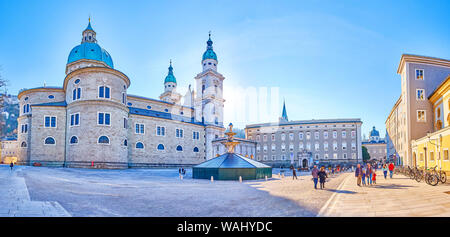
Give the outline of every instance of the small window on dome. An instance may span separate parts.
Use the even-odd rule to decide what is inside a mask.
[[[180,114],[183,115],[185,113],[181,111]]]
[[[206,66],[206,63],[204,63],[203,66]]]
[[[50,99],[54,99],[55,98],[54,95],[49,95],[48,98]]]
[[[128,106],[132,106],[132,103],[128,103]]]
[[[74,83],[77,84],[80,82],[80,79],[76,79]]]
[[[216,66],[216,64],[213,65]]]
[[[166,112],[168,112],[168,109],[163,110]]]
[[[209,62],[208,65],[211,65],[213,63]]]
[[[26,102],[29,98],[30,97],[25,97],[24,101],[25,100]]]
[[[95,49],[91,49],[92,53],[94,50]]]
[[[151,106],[147,106],[147,109],[152,109],[152,107]]]

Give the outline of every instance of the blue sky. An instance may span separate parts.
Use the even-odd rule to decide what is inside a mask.
[[[205,50],[208,31],[212,31],[215,51],[219,59],[218,71],[225,76],[225,95],[236,87],[279,88],[279,109],[260,121],[233,121],[233,112],[239,104],[232,99],[225,102],[225,122],[234,122],[240,127],[249,122],[265,122],[276,120],[281,113],[281,102],[285,99],[290,120],[338,118],[361,118],[363,122],[363,133],[367,134],[372,126],[376,126],[384,136],[385,119],[400,94],[400,81],[396,71],[401,55],[405,53],[424,55],[450,59],[450,3],[446,1],[302,1],[144,1],[40,1],[0,0],[0,62],[2,75],[10,81],[9,92],[15,94],[22,88],[30,88],[44,85],[62,86],[65,67],[70,50],[81,42],[81,33],[86,27],[89,15],[92,15],[92,25],[97,34],[98,43],[111,54],[116,68],[129,76],[132,83],[128,93],[157,98],[163,89],[163,80],[166,75],[169,59],[173,60],[174,71],[181,94],[201,69],[201,56]]]

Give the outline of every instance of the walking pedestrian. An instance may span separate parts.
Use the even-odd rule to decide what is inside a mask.
[[[325,167],[321,167],[320,172],[319,170],[318,175],[320,183],[320,188],[323,189],[326,187],[324,185],[327,177],[327,173],[325,171]]]
[[[383,170],[384,178],[387,179],[387,176],[388,168],[386,164],[384,164],[382,170]]]
[[[296,178],[294,179],[298,179],[296,173],[296,171],[293,165],[291,165],[291,169],[293,173],[293,179]]]
[[[357,179],[357,185],[360,186],[361,186],[361,185],[362,169],[360,165],[361,164],[358,164],[356,169],[355,172],[355,176]]]
[[[315,164],[312,170],[312,175],[314,183],[314,188],[317,189],[318,177],[319,170],[318,170],[316,165]]]
[[[365,186],[366,186],[365,178],[366,176],[366,169],[364,168],[362,168],[362,185]]]
[[[14,164],[11,160],[10,165],[10,172],[12,172],[14,165]]]
[[[368,185],[372,185],[372,179],[373,169],[370,163],[369,164],[368,162],[366,171],[367,183]]]
[[[389,165],[390,178],[392,179],[393,178],[393,174],[394,168],[395,168],[393,163],[391,162]]]
[[[372,178],[372,183],[375,184],[376,184],[376,173],[377,172],[373,171]]]

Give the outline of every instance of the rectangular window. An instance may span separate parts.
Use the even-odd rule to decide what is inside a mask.
[[[21,132],[23,133],[27,133],[28,129],[28,125],[27,124],[23,124],[21,127]]]
[[[337,131],[333,131],[333,138],[337,138]]]
[[[182,138],[183,136],[183,130],[181,129],[176,129],[176,137],[178,138]]]
[[[98,125],[110,125],[110,113],[98,113]]]
[[[165,136],[165,127],[157,126],[156,131],[156,135],[159,136]]]
[[[99,98],[110,98],[110,88],[105,86],[100,86],[99,89]]]
[[[328,132],[324,132],[323,137],[324,135],[324,139],[328,139]]]
[[[430,160],[433,161],[434,161],[434,151],[430,151]]]
[[[49,127],[55,128],[56,126],[56,117],[52,116],[45,116],[45,119],[44,126],[48,128]]]
[[[449,153],[448,149],[447,149],[443,151],[444,155],[443,159],[445,160],[449,160]]]
[[[299,133],[299,139],[302,140],[303,140],[303,133],[301,133],[303,132]]]
[[[138,134],[144,134],[145,132],[145,128],[144,124],[142,124],[136,123],[135,127],[136,129],[135,133]]]
[[[354,138],[356,137],[356,131],[351,131],[351,137]]]
[[[75,113],[77,114],[71,114],[70,119],[70,126],[75,126],[79,125],[80,116],[79,113]]]
[[[417,110],[417,122],[426,122],[426,111],[424,110]]]
[[[424,80],[424,70],[422,69],[416,69],[416,80]]]
[[[424,89],[417,89],[416,92],[416,99],[419,100],[425,100],[424,93]]]
[[[319,139],[319,132],[315,132],[315,138],[316,140]]]
[[[346,131],[342,131],[342,138],[346,138]]]
[[[310,132],[307,132],[306,135],[306,139],[309,140],[311,136]]]
[[[199,132],[195,132],[194,130],[193,135],[193,139],[195,140],[199,140]]]
[[[124,129],[127,129],[128,127],[128,122],[126,118],[124,118],[123,121]]]

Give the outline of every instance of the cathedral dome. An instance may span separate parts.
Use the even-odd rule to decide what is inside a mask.
[[[72,49],[69,55],[67,64],[83,59],[86,59],[100,61],[106,63],[109,67],[113,68],[113,62],[111,57],[107,51],[100,47],[97,43],[96,37],[96,33],[92,27],[89,18],[89,23],[87,27],[83,32],[82,36],[83,35],[81,44],[77,46]]]
[[[68,64],[76,61],[82,59],[88,59],[92,60],[101,61],[105,63],[112,68],[113,68],[113,62],[111,57],[107,51],[100,47],[97,43],[89,42],[85,42],[73,48],[70,53],[68,59]]]
[[[203,55],[203,59],[201,60],[209,59],[213,59],[217,61],[217,56],[216,54],[213,50],[212,45],[213,43],[211,39],[209,37],[209,40],[207,42],[207,49]]]
[[[370,136],[373,137],[379,137],[379,133],[375,128],[374,126],[373,129],[370,133]]]

